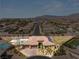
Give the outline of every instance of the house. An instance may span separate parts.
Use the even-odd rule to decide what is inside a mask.
[[[27,56],[41,55],[47,56],[51,56],[50,55],[52,56],[55,48],[55,44],[52,42],[52,38],[49,36],[50,37],[46,36],[28,36],[20,37],[22,36],[18,37],[10,37],[10,39],[11,39],[9,43],[10,43],[15,46],[16,46],[16,49],[24,55]],[[51,51],[49,54],[48,49],[49,47]],[[43,51],[42,52],[42,50],[43,50]]]

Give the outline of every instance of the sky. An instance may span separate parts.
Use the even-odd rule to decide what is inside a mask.
[[[65,16],[75,13],[79,13],[79,0],[0,0],[0,18],[26,18],[39,16],[46,15],[52,15],[61,16]]]

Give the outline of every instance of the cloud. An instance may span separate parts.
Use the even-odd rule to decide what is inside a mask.
[[[56,0],[54,1],[53,1],[47,4],[42,7],[44,13],[46,14],[59,15],[66,15],[79,12],[79,0],[73,0],[61,1]]]
[[[78,2],[79,4],[79,0],[71,0],[74,2]]]
[[[58,1],[54,1],[54,2],[48,4],[44,6],[43,7],[44,12],[58,12],[63,11],[64,7],[64,4],[62,2]]]
[[[75,7],[79,6],[79,0],[67,0],[71,2],[73,7]]]
[[[1,9],[0,7],[0,14],[1,16],[10,17],[17,17],[15,16],[20,17],[27,17],[25,16],[29,17],[32,16],[45,15],[45,14],[48,15],[46,14],[51,15],[67,15],[73,13],[77,12],[75,13],[79,12],[79,0],[37,0],[31,1],[33,0],[26,1],[26,0],[21,2],[21,0],[20,0],[18,4],[18,1],[14,0],[16,1],[12,0],[13,1],[9,2],[8,1],[3,4],[4,7]]]
[[[24,10],[15,9],[11,8],[3,8],[2,11],[2,13],[0,13],[1,17],[13,17],[11,18],[16,17],[25,17],[25,13]]]

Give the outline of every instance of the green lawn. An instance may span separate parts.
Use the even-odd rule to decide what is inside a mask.
[[[65,43],[65,46],[72,48],[76,48],[79,44],[79,39],[73,39]]]

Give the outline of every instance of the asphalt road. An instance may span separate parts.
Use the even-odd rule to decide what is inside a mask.
[[[36,36],[41,35],[40,32],[39,24],[35,24],[33,31],[33,34],[32,35]]]

